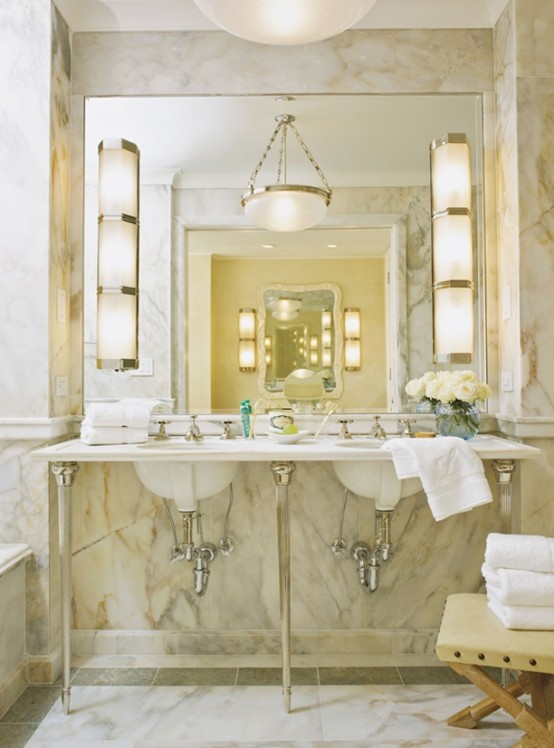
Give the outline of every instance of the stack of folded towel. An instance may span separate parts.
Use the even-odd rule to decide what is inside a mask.
[[[484,563],[482,567],[482,573],[485,580],[489,608],[504,625],[508,629],[547,630],[554,630],[554,538],[528,535],[508,535],[492,533],[487,537]]]
[[[132,399],[128,398],[115,402],[98,402],[89,404],[86,408],[84,418],[81,424],[80,441],[90,445],[129,444],[144,442],[148,440],[148,427],[151,415],[171,412],[170,407],[162,401],[147,399]]]
[[[435,520],[442,520],[452,515],[464,512],[481,505],[492,502],[492,494],[484,473],[482,461],[472,448],[463,440],[457,437],[442,437],[434,439],[400,438],[388,440],[381,448],[391,451],[396,474],[399,479],[419,477],[428,500],[428,504]]]

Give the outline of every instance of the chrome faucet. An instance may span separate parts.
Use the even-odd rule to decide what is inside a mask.
[[[197,424],[196,423],[196,415],[191,415],[191,425],[189,431],[186,432],[185,437],[186,441],[202,441],[203,437]]]
[[[374,416],[374,422],[372,427],[369,433],[369,438],[373,438],[381,440],[386,440],[387,436],[386,432],[380,422],[380,416]]]

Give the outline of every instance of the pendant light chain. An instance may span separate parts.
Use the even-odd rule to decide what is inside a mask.
[[[332,195],[332,190],[320,167],[315,160],[293,123],[295,119],[294,115],[286,114],[276,116],[278,123],[259,161],[251,175],[248,181],[248,188],[251,193],[254,191],[256,179],[280,131],[282,130],[282,135],[278,159],[277,184],[286,183],[286,142],[287,128],[290,127],[298,141],[304,153],[320,178],[329,194],[329,200]]]

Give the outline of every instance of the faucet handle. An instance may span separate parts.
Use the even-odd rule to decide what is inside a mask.
[[[163,420],[159,420],[161,421],[158,421],[158,431],[154,437],[155,440],[164,440],[169,438],[166,432],[165,425],[166,427],[167,421]]]
[[[351,439],[352,437],[349,431],[348,426],[349,424],[353,423],[353,419],[338,419],[337,422],[341,424],[340,437],[346,439]]]

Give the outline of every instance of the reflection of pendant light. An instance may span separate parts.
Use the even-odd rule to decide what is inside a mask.
[[[196,4],[203,14],[221,28],[239,37],[259,43],[288,45],[309,43],[331,37],[351,27],[371,9],[377,0],[297,0],[194,0]]]
[[[276,319],[282,321],[290,321],[295,319],[298,317],[299,311],[302,305],[302,301],[298,299],[283,297],[273,301],[268,305],[272,310],[272,316]]]
[[[435,363],[471,363],[473,348],[473,293],[470,149],[465,134],[450,133],[431,143],[431,200],[432,222],[434,359]]]
[[[105,139],[99,145],[99,184],[97,315],[97,368],[121,370],[138,368],[138,278],[139,208],[139,164],[140,152],[136,145],[124,139]]]
[[[246,216],[253,224],[269,230],[291,232],[304,230],[321,222],[325,216],[332,196],[332,191],[321,169],[311,154],[294,125],[295,117],[289,114],[282,114],[275,118],[278,123],[260,160],[249,178],[248,189],[242,196],[241,203],[244,208]],[[286,137],[289,128],[295,135],[302,149],[323,183],[324,188],[306,185],[287,184],[286,170],[287,166]],[[271,148],[279,133],[281,134],[276,183],[256,188],[255,181]]]

